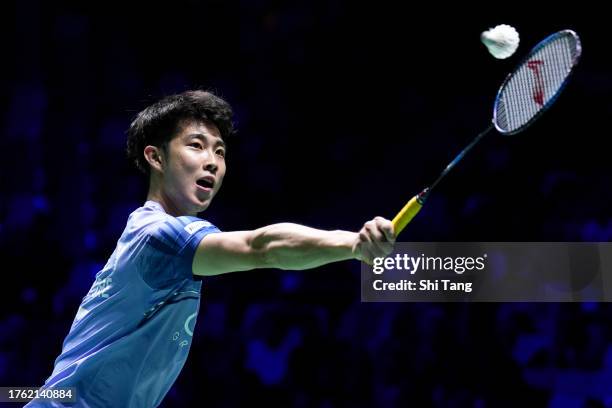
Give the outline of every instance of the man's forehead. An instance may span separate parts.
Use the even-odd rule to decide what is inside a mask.
[[[184,137],[188,137],[199,134],[210,137],[221,139],[221,135],[220,132],[215,124],[209,121],[203,121],[185,120],[180,123],[179,128],[179,136]]]

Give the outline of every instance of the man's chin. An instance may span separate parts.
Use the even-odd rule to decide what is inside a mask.
[[[210,205],[215,195],[213,190],[213,192],[206,194],[198,194],[198,191],[192,198],[192,202],[194,210],[198,213],[205,211]]]
[[[212,198],[209,198],[205,200],[197,200],[197,203],[195,207],[197,213],[200,213],[206,210],[209,206],[212,200]]]

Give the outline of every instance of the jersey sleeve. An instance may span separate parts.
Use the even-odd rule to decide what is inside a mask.
[[[157,288],[162,287],[182,279],[193,279],[192,266],[194,254],[201,240],[208,234],[220,232],[218,228],[207,221],[194,217],[169,217],[161,221],[154,223],[148,227],[145,233],[143,250],[140,256],[139,269],[142,277],[149,286]]]

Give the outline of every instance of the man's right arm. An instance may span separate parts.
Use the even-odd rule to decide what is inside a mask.
[[[394,241],[393,230],[390,221],[378,217],[366,223],[359,233],[336,230],[328,231],[311,228],[296,224],[286,223],[276,224],[250,231],[225,232],[210,234],[203,238],[196,251],[193,262],[193,273],[197,275],[213,275],[262,268],[272,268],[296,270],[309,269],[332,262],[351,259],[357,259],[371,263],[374,257],[385,256],[392,251]]]

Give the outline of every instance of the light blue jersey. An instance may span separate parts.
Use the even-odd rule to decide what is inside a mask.
[[[154,407],[159,405],[179,374],[187,358],[199,307],[201,282],[192,278],[192,262],[195,251],[203,236],[220,231],[207,221],[190,216],[174,217],[166,214],[159,202],[147,201],[145,205],[132,213],[114,252],[105,266],[97,275],[92,287],[82,301],[70,331],[64,341],[61,355],[56,359],[54,369],[44,387],[76,387],[77,402],[62,404],[37,401],[30,402],[26,408],[71,406],[80,407]]]

